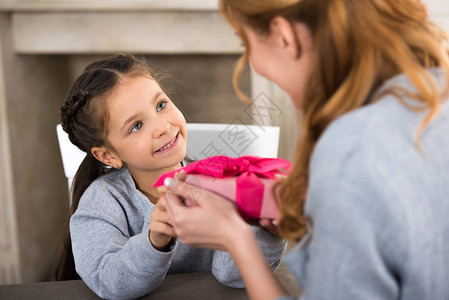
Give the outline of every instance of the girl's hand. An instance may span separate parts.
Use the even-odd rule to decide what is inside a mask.
[[[155,248],[162,252],[166,245],[170,242],[171,238],[176,238],[175,230],[171,224],[169,217],[166,210],[166,197],[161,197],[156,204],[153,212],[149,229],[149,237],[150,241]]]
[[[234,203],[220,196],[203,189],[200,193],[196,192],[190,193],[191,189],[199,189],[186,183],[185,182],[185,173],[180,173],[174,179],[167,179],[168,187],[166,206],[167,211],[176,234],[184,244],[200,247],[224,250],[228,250],[233,247],[239,242],[239,236],[248,234],[252,236],[252,231],[238,213]],[[196,195],[195,199],[190,195]]]

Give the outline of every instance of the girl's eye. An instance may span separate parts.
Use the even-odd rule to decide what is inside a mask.
[[[144,124],[140,121],[139,121],[135,123],[132,127],[130,131],[130,133],[132,133],[138,131],[143,125]]]
[[[160,101],[157,105],[157,110],[158,112],[162,110],[166,107],[166,103],[168,103],[164,100],[162,101]]]

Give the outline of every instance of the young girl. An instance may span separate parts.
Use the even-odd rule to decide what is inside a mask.
[[[167,273],[178,273],[211,271],[220,283],[232,287],[244,287],[238,271],[227,252],[200,249],[184,245],[178,241],[165,209],[165,198],[159,199],[158,190],[151,188],[160,175],[178,167],[186,154],[186,123],[184,117],[163,91],[146,63],[129,55],[119,55],[113,58],[97,61],[89,65],[73,84],[61,109],[62,124],[72,143],[87,153],[74,179],[72,213],[70,224],[70,237],[67,241],[65,255],[58,271],[57,279],[72,279],[78,274],[97,295],[103,298],[136,298],[147,294],[160,284]],[[285,242],[262,229],[253,227],[253,231],[273,270],[278,267],[285,248]]]
[[[273,81],[288,93],[295,107],[303,111],[302,132],[293,169],[280,187],[280,232],[284,237],[300,241],[286,256],[285,262],[300,283],[302,300],[311,299],[449,299],[449,103],[449,66],[448,43],[444,33],[429,21],[425,6],[417,0],[220,0],[220,10],[247,46],[242,63],[248,58],[255,71]],[[194,207],[185,207],[166,201],[166,206],[175,231],[184,243],[228,250],[237,264],[251,298],[259,300],[285,296],[286,292],[273,276],[244,222],[232,206],[218,196],[204,191]],[[179,194],[186,197],[187,184],[176,185],[182,178],[174,182],[167,181],[167,185],[176,187]],[[177,203],[173,193],[167,193],[167,197]]]

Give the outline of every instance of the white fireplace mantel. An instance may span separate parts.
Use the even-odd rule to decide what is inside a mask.
[[[2,0],[7,2],[0,5],[0,12],[11,12],[14,50],[18,54],[62,54],[113,53],[122,51],[135,53],[168,54],[237,54],[242,52],[241,43],[232,30],[218,14],[216,0],[189,1],[185,0],[165,1],[161,0],[155,1],[132,0],[122,1],[99,0],[93,1],[86,0],[70,1],[50,1]]]
[[[169,11],[178,10],[189,10],[206,11],[211,10],[216,11],[218,7],[218,0],[160,0],[71,0],[3,0],[0,4],[0,10],[19,11],[99,11],[129,11],[134,10],[143,11],[148,10],[152,11],[161,10]]]

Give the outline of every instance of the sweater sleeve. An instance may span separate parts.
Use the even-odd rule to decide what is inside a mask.
[[[71,219],[70,228],[73,252],[75,260],[76,270],[85,283],[100,297],[111,299],[127,299],[140,297],[150,292],[162,282],[169,268],[175,249],[168,252],[161,252],[155,249],[150,242],[148,234],[149,226],[149,220],[145,220],[142,232],[131,237],[128,229],[127,216],[116,201],[106,198],[107,193],[98,184],[95,188],[91,188],[86,191],[81,200],[80,206]]]
[[[286,241],[269,233],[261,227],[255,226],[250,226],[252,230],[260,249],[264,255],[273,271],[277,269],[280,264],[286,249]],[[244,284],[237,267],[228,252],[215,250],[213,255],[212,268],[212,272],[218,281],[224,285],[235,288],[244,288]]]

